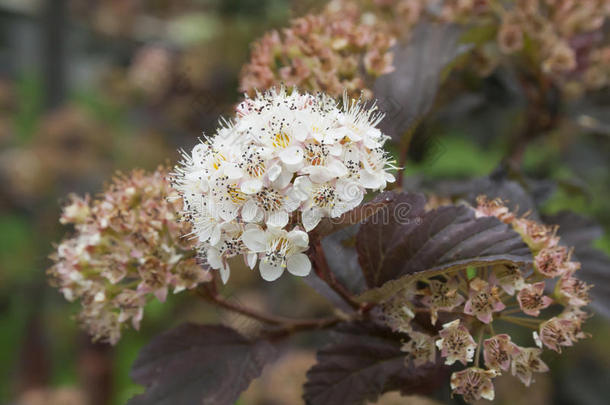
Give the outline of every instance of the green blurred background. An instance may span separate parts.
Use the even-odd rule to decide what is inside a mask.
[[[153,170],[157,165],[176,162],[179,148],[191,148],[203,131],[212,132],[220,115],[227,115],[240,96],[237,91],[240,67],[248,60],[249,44],[269,29],[285,26],[289,18],[302,14],[322,1],[278,0],[0,0],[0,201],[0,404],[36,405],[41,404],[122,404],[143,389],[130,382],[128,371],[139,350],[155,334],[184,320],[237,322],[204,304],[193,306],[187,295],[172,296],[165,305],[155,302],[148,305],[141,332],[129,331],[115,348],[91,343],[72,319],[78,304],[69,304],[47,284],[45,273],[54,244],[66,231],[57,223],[61,205],[69,192],[97,194],[116,171],[141,167]],[[610,95],[601,93],[565,108],[566,124],[527,147],[523,168],[529,176],[556,180],[558,185],[543,206],[547,214],[568,208],[595,218],[608,231],[610,227],[610,127],[600,124],[610,111]],[[487,175],[499,165],[507,150],[507,136],[524,110],[520,99],[512,95],[501,74],[474,84],[478,102],[466,112],[447,110],[414,141],[406,177],[433,179],[461,178]],[[595,336],[549,361],[555,373],[541,376],[529,392],[509,382],[498,387],[499,403],[602,403],[609,398],[610,329],[606,321],[597,315],[586,327]],[[298,404],[304,372],[313,362],[313,343],[324,343],[323,338],[311,337],[292,350],[239,400],[244,404]],[[294,280],[285,280],[271,293],[249,272],[238,272],[230,291],[239,291],[239,300],[291,316],[325,313],[329,307],[306,286]],[[597,245],[610,253],[609,232]],[[390,396],[383,403],[404,403]]]

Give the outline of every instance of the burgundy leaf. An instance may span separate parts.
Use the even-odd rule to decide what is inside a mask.
[[[368,322],[340,326],[338,330],[337,341],[318,352],[318,362],[307,373],[308,380],[304,387],[304,397],[307,405],[351,405],[362,404],[366,401],[374,401],[385,392],[398,390],[405,394],[423,394],[431,392],[444,379],[446,370],[444,366],[433,365],[416,368],[404,365],[406,354],[400,351],[401,344],[400,340],[401,336],[393,333],[387,328]]]
[[[405,131],[428,113],[434,103],[438,89],[447,73],[452,61],[458,56],[468,50],[471,46],[458,44],[461,33],[461,29],[454,25],[430,23],[420,23],[415,28],[412,34],[412,38],[404,44],[399,43],[393,47],[396,68],[394,72],[380,77],[375,81],[374,88],[375,95],[379,102],[381,110],[385,112],[386,116],[381,125],[384,132],[397,140],[403,135]]]
[[[387,281],[395,278],[400,275],[400,267],[404,261],[403,238],[418,227],[418,223],[425,214],[425,198],[422,194],[385,192],[379,196],[393,195],[394,200],[381,211],[375,214],[362,224],[357,235],[356,247],[360,264],[364,272],[368,287],[378,287]]]
[[[424,275],[428,276],[470,266],[488,265],[502,263],[531,263],[532,259],[530,250],[518,234],[507,225],[492,217],[482,218],[475,218],[474,210],[466,206],[446,206],[426,212],[424,208],[426,199],[420,194],[402,193],[394,196],[394,202],[385,209],[371,217],[361,226],[357,238],[357,247],[359,258],[368,286],[372,289],[360,296],[361,301],[377,301],[388,297],[411,282],[415,276]]]
[[[355,246],[355,236],[358,231],[358,225],[353,225],[348,228],[345,228],[326,237],[322,241],[323,250],[328,264],[336,279],[352,293],[357,294],[362,293],[366,288],[366,284],[358,259]]]
[[[131,399],[129,405],[153,404],[158,405],[190,405],[194,404],[211,405],[233,404],[252,381],[260,375],[264,365],[275,357],[275,349],[266,341],[251,341],[230,328],[220,325],[199,325],[188,323],[166,332],[155,338],[140,353],[131,370],[131,377],[137,382],[148,387],[146,392]]]

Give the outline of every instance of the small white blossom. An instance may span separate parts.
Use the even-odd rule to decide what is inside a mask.
[[[245,231],[242,236],[243,243],[253,252],[259,253],[261,258],[259,266],[261,277],[267,281],[273,281],[280,277],[285,269],[295,276],[307,276],[311,269],[311,264],[308,257],[303,252],[308,249],[309,240],[307,233],[294,228],[290,233],[282,229],[270,227],[266,230],[256,227],[254,227]]]

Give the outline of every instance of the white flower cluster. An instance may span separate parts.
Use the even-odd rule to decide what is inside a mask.
[[[383,148],[386,138],[376,126],[383,116],[373,106],[368,108],[358,100],[349,100],[345,95],[342,108],[334,99],[322,94],[313,95],[283,88],[259,94],[254,98],[247,98],[238,106],[235,120],[220,127],[215,136],[197,144],[176,169],[175,186],[183,197],[185,217],[193,223],[193,235],[199,239],[201,251],[211,267],[220,270],[222,280],[226,283],[230,273],[228,259],[242,254],[249,267],[254,268],[258,258],[261,277],[269,282],[279,278],[285,269],[296,276],[306,276],[312,267],[305,253],[309,244],[307,232],[315,228],[323,217],[335,218],[359,205],[367,189],[382,189],[395,178],[386,170],[395,168]]]

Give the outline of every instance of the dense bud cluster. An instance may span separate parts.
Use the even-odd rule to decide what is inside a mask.
[[[500,201],[480,197],[475,212],[477,217],[493,216],[508,224],[521,235],[535,257],[533,266],[494,265],[455,271],[419,281],[410,285],[382,305],[383,320],[394,330],[408,335],[409,339],[401,349],[409,354],[406,361],[418,366],[435,362],[438,354],[448,366],[458,362],[468,368],[452,374],[451,385],[454,393],[462,395],[469,402],[482,398],[491,400],[495,397],[492,379],[507,371],[518,377],[528,387],[533,380],[533,374],[548,371],[548,367],[540,358],[544,347],[559,352],[564,348],[587,336],[582,330],[582,324],[589,316],[581,308],[589,303],[588,291],[591,287],[576,277],[580,264],[572,259],[570,250],[560,245],[555,228],[544,225],[526,217],[517,217]],[[509,323],[533,330],[532,339],[536,346],[518,345],[508,333],[496,332],[502,329],[510,332]],[[431,323],[439,332],[432,334],[413,321],[418,313],[429,314]],[[443,325],[438,325],[438,318],[443,319]]]
[[[246,99],[238,106],[235,120],[218,129],[216,135],[196,145],[190,153],[184,153],[184,161],[176,168],[175,185],[185,203],[184,215],[193,225],[193,236],[199,240],[201,253],[212,268],[219,269],[223,282],[229,278],[229,259],[242,254],[249,268],[254,268],[258,260],[261,276],[269,282],[279,278],[285,270],[297,276],[306,276],[312,267],[305,253],[309,245],[308,233],[325,217],[336,218],[360,204],[367,189],[379,190],[395,179],[387,171],[391,164],[383,148],[386,138],[375,126],[382,119],[374,107],[368,108],[359,101],[345,97],[341,109],[334,99],[322,94],[313,95],[280,88]]]
[[[608,68],[603,62],[604,54],[602,26],[610,14],[610,0],[587,0],[583,1],[565,0],[518,0],[501,7],[490,3],[489,12],[501,21],[497,36],[499,48],[503,54],[510,54],[521,51],[538,63],[538,68],[546,74],[557,79],[561,83],[573,86],[576,82],[587,88],[598,88],[608,84]]]
[[[48,271],[53,283],[69,301],[79,300],[83,308],[78,316],[79,320],[95,338],[114,344],[120,339],[122,324],[129,322],[137,329],[143,316],[143,308],[152,296],[164,302],[170,288],[175,293],[195,286],[210,279],[210,274],[196,264],[194,242],[182,237],[190,231],[190,224],[179,222],[179,214],[182,204],[176,192],[170,188],[166,173],[162,168],[151,174],[140,171],[116,178],[99,199],[83,198],[72,195],[68,204],[64,207],[60,223],[74,225],[75,235],[62,240],[52,258],[56,264]]]
[[[346,87],[351,94],[362,92],[367,96],[372,96],[370,89],[373,78],[393,71],[393,44],[407,41],[412,28],[420,21],[450,23],[489,33],[478,35],[472,54],[475,62],[467,65],[484,74],[488,74],[508,57],[515,59],[526,59],[533,69],[551,78],[574,93],[587,89],[596,89],[608,85],[610,78],[609,60],[610,54],[602,28],[610,13],[610,0],[519,0],[500,2],[485,0],[336,0],[330,2],[321,13],[293,20],[290,27],[279,33],[274,31],[266,35],[254,45],[250,62],[244,67],[241,77],[241,89],[250,93],[284,83],[311,90],[322,90],[337,96]]]
[[[346,89],[351,96],[358,97],[362,91],[365,98],[372,98],[372,93],[369,88],[372,78],[391,72],[393,68],[393,55],[389,50],[395,41],[394,36],[390,34],[388,24],[371,13],[366,13],[355,3],[347,1],[332,1],[321,14],[306,16],[293,20],[290,26],[281,32],[273,31],[265,35],[253,45],[251,61],[242,69],[240,89],[254,96],[255,91],[267,89],[281,83],[313,91],[323,91],[333,96],[340,96]]]

